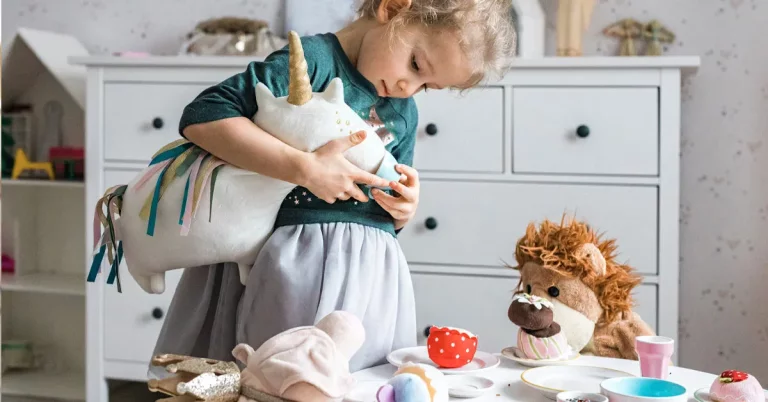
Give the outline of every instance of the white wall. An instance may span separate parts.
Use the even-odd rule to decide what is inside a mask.
[[[764,45],[768,32],[768,3],[756,0],[599,0],[591,28],[585,40],[586,54],[614,54],[617,42],[600,34],[603,27],[621,18],[632,17],[645,21],[657,17],[679,36],[668,53],[703,56],[703,65],[696,76],[685,81],[683,93],[681,303],[680,361],[683,365],[714,372],[732,368],[749,371],[768,384],[768,199],[768,54]],[[200,20],[214,16],[240,15],[265,19],[278,33],[282,33],[282,2],[265,0],[3,0],[2,31],[4,46],[19,25],[74,34],[95,54],[124,50],[147,51],[159,54],[175,54],[183,37]],[[553,0],[541,0],[547,6],[550,19],[554,19]],[[550,53],[554,46],[551,38],[548,42]]]

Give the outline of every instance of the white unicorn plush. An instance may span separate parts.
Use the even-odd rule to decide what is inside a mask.
[[[94,231],[95,254],[88,281],[94,282],[106,252],[112,267],[107,283],[112,284],[116,280],[121,292],[118,266],[123,257],[126,262],[128,270],[142,289],[149,293],[163,293],[165,288],[165,271],[214,263],[231,262],[238,263],[240,279],[244,283],[259,251],[272,231],[280,204],[296,185],[232,166],[185,140],[177,140],[158,151],[146,169],[128,184],[109,188],[97,204]],[[277,99],[265,85],[258,83],[254,93],[260,109],[253,120],[262,129],[296,149],[311,152],[330,141],[360,131],[366,131],[366,140],[344,152],[345,157],[357,167],[391,181],[401,177],[394,169],[396,162],[374,130],[345,104],[343,82],[335,77],[321,93],[312,92],[299,35],[292,31],[289,35],[290,65],[289,95]],[[99,223],[106,229],[101,239]]]

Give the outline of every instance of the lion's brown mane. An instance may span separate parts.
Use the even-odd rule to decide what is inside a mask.
[[[614,239],[605,240],[586,224],[564,216],[559,224],[545,219],[537,229],[534,223],[529,224],[523,237],[518,240],[515,254],[518,265],[511,268],[519,270],[528,262],[532,262],[555,271],[565,276],[579,278],[587,286],[594,291],[603,310],[603,314],[599,324],[611,323],[619,314],[630,311],[633,306],[631,291],[643,280],[635,274],[630,266],[615,262],[617,245]],[[576,251],[585,243],[592,243],[598,247],[606,261],[606,275],[599,275],[591,268],[586,257],[576,255]]]

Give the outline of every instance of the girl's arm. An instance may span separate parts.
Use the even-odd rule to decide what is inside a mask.
[[[355,183],[384,187],[388,185],[387,181],[356,167],[344,158],[343,152],[365,139],[365,132],[358,133],[332,141],[312,153],[304,152],[291,147],[269,134],[245,117],[233,117],[214,121],[187,126],[183,132],[187,139],[221,159],[238,167],[305,187],[319,198],[331,203],[338,199],[345,200],[351,198],[367,203],[368,198]]]

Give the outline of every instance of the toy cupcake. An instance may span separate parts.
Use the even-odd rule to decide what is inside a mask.
[[[765,394],[761,385],[755,377],[743,372],[732,370],[728,370],[721,373],[719,377],[714,381],[710,388],[709,395],[712,400],[716,402],[765,402]]]
[[[466,330],[457,328],[432,326],[427,341],[428,355],[430,359],[440,367],[445,368],[459,368],[471,362],[477,350],[477,346],[478,340],[477,336]]]
[[[512,322],[520,327],[517,337],[517,347],[526,358],[536,360],[557,359],[571,354],[571,348],[568,344],[567,340],[558,323],[554,322],[551,302],[543,298],[525,293],[519,293],[513,300],[508,310],[508,317]]]

